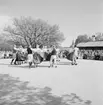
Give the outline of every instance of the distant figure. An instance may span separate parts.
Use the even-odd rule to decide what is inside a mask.
[[[28,57],[29,67],[31,67],[33,60],[33,56],[32,52],[33,54],[32,50],[31,45],[28,47],[27,48]]]
[[[16,63],[16,54],[17,50],[16,45],[14,45],[12,53],[13,53],[12,59],[11,62],[11,66],[13,62],[13,60],[15,65]]]
[[[76,46],[75,44],[74,51],[72,63],[72,65],[77,65],[78,52],[79,50]]]
[[[7,52],[5,50],[4,55],[4,59],[7,58]]]
[[[60,49],[57,48],[56,51],[57,51],[56,56],[57,54],[57,62],[61,61],[60,60],[59,57]]]
[[[52,49],[50,61],[50,67],[54,67],[53,66],[57,67],[56,63],[58,62],[56,62],[57,52],[55,46],[52,46]]]

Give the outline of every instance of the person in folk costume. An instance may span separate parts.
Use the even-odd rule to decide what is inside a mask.
[[[16,48],[16,55],[15,64],[21,65],[19,64],[23,63],[21,61],[21,55],[23,47],[21,46],[18,47],[20,48]]]
[[[16,45],[14,45],[12,53],[12,57],[11,64],[12,66],[13,60],[15,65],[16,63],[16,57],[17,49]]]
[[[38,54],[40,51],[39,45],[37,45],[36,48],[34,48],[32,49],[33,53],[37,52]]]
[[[39,45],[40,51],[39,53],[40,55],[44,60],[44,54],[43,45],[41,45],[40,47]]]
[[[31,45],[30,44],[27,48],[28,57],[29,67],[31,67],[33,60],[33,53]]]
[[[39,58],[38,57],[39,62],[40,62],[44,61],[44,57],[45,59],[44,54],[43,45],[40,45],[38,51],[37,51],[40,56],[38,56]]]
[[[25,59],[24,63],[27,63],[27,58],[28,60],[27,54],[28,56],[27,51],[27,46],[24,46],[24,47],[22,51]]]
[[[22,45],[19,47],[20,59],[21,61],[19,62],[23,64],[23,54],[24,54],[23,50],[23,46]]]
[[[33,49],[34,54],[35,52],[39,54],[41,56],[42,56],[42,52],[41,54],[42,50],[42,46],[38,45],[37,44],[36,48]]]
[[[16,53],[16,60],[15,61],[17,65],[20,65],[21,63],[20,59],[21,61],[21,58],[19,48]]]
[[[73,56],[72,65],[77,65],[78,52],[79,50],[76,46],[75,44],[74,47],[74,52]]]
[[[52,49],[50,61],[50,67],[57,67],[57,65],[55,64],[57,64],[56,60],[57,56],[57,52],[55,46],[52,46]]]
[[[41,49],[42,51],[44,62],[46,60],[47,48],[47,46],[43,46]]]
[[[4,53],[4,59],[7,58],[7,54],[5,50]]]
[[[44,60],[46,61],[50,61],[51,55],[51,49],[47,48],[49,49],[44,49]]]
[[[60,51],[59,48],[56,49],[57,53],[57,62],[59,62],[60,61],[59,56]]]

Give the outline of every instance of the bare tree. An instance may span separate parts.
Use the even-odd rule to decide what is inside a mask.
[[[13,42],[14,41],[20,42],[20,44],[33,45],[31,46],[36,47],[37,44],[49,45],[53,44],[58,45],[60,45],[61,42],[64,41],[64,37],[63,33],[61,33],[58,26],[57,25],[53,25],[53,26],[47,23],[47,22],[40,19],[35,20],[30,17],[23,17],[19,18],[14,18],[13,20],[13,24],[14,25],[10,26],[4,28],[4,33],[5,31],[7,35],[8,33],[12,38]]]

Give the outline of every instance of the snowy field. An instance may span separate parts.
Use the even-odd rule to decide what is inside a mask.
[[[38,68],[31,67],[33,68],[29,69],[27,64],[19,65],[10,65],[10,59],[0,59],[0,73],[7,74],[9,74],[14,77],[19,77],[20,79],[21,80],[26,81],[30,81],[31,85],[35,86],[36,87],[43,87],[47,86],[51,88],[52,88],[52,92],[57,95],[61,95],[66,94],[75,93],[83,99],[86,100],[90,100],[92,101],[92,105],[103,105],[103,61],[82,60],[78,60],[78,65],[76,66],[72,66],[68,60],[64,60],[62,59],[58,65],[58,67],[56,68],[48,68],[49,64],[48,62],[44,62],[40,64]]]

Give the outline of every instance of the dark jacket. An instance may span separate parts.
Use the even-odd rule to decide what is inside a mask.
[[[32,54],[32,52],[31,47],[30,49],[28,46],[27,51],[28,54]]]
[[[51,55],[56,55],[57,52],[55,48],[54,48],[51,53]]]

